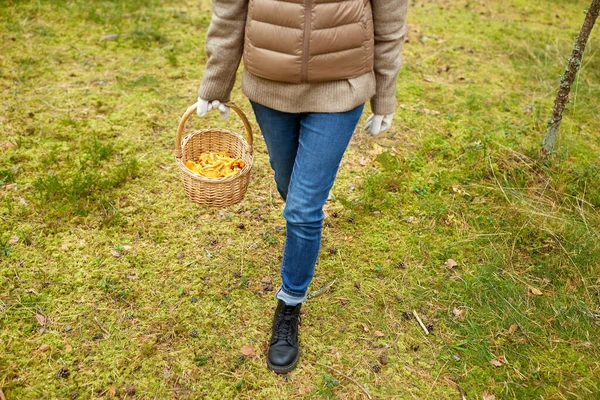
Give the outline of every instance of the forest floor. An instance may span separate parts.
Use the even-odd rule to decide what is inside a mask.
[[[363,399],[367,393],[377,399],[600,399],[600,26],[593,31],[552,158],[540,159],[539,150],[559,80],[590,1],[425,1],[412,3],[393,128],[374,139],[363,131],[367,109],[349,148],[327,206],[322,250],[311,292],[335,280],[329,290],[305,303],[301,335],[302,355],[298,368],[283,378],[267,370],[265,361],[285,228],[265,146],[238,81],[232,97],[250,117],[255,129],[255,164],[245,201],[222,210],[199,207],[186,199],[173,156],[176,124],[186,107],[193,103],[206,59],[202,43],[210,21],[209,1],[0,1],[0,387],[7,399],[135,398],[140,399]],[[190,126],[242,128],[234,114],[226,123],[214,112],[201,120],[193,117]],[[429,334],[417,322],[418,314]]]

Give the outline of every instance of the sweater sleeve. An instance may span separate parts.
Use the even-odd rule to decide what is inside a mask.
[[[376,81],[376,93],[371,99],[371,107],[374,114],[383,115],[394,113],[396,106],[396,82],[402,60],[401,55],[402,46],[406,35],[406,18],[408,7],[408,0],[371,0],[373,10],[375,50],[374,59],[374,69]]]
[[[248,0],[212,0],[212,16],[206,37],[205,43],[207,62],[198,93],[199,97],[205,100],[218,100],[222,102],[230,100],[230,94],[236,79],[236,74],[243,52],[245,27],[248,5]]]

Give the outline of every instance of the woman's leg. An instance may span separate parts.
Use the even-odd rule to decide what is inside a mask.
[[[300,124],[302,114],[297,114],[281,112],[251,101],[254,112],[267,146],[271,166],[275,173],[275,179],[278,191],[284,200],[287,198],[290,179],[299,144]]]
[[[287,222],[287,231],[281,268],[282,286],[276,296],[290,306],[304,302],[308,286],[312,279],[320,248],[323,216],[323,208],[335,179],[342,158],[363,110],[363,104],[348,112],[336,113],[308,113],[303,115],[300,121],[299,145],[295,159],[288,191],[286,204],[283,214]]]

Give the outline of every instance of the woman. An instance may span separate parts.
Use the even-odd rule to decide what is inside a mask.
[[[275,313],[267,362],[268,367],[278,373],[287,373],[295,367],[299,358],[298,321],[301,304],[305,301],[308,285],[312,280],[321,242],[323,207],[333,183],[343,155],[362,113],[365,102],[370,99],[372,114],[365,125],[368,134],[377,135],[390,126],[396,105],[396,81],[401,62],[401,50],[406,30],[407,0],[212,0],[212,21],[206,39],[207,64],[199,90],[198,115],[202,116],[212,109],[218,109],[226,119],[230,111],[223,103],[229,100],[242,55],[244,60],[242,92],[249,98],[266,143],[278,191],[286,203],[283,214],[288,224],[281,266],[282,284],[277,293],[278,304]]]

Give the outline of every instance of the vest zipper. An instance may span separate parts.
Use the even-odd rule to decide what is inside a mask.
[[[302,57],[301,74],[301,82],[303,83],[308,82],[308,65],[309,59],[310,37],[312,21],[312,6],[313,0],[305,0],[305,13],[303,49]]]

